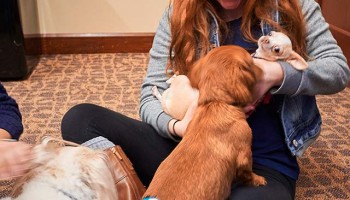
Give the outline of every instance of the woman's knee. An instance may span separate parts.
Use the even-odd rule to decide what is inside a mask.
[[[73,135],[81,135],[87,128],[91,119],[93,115],[94,117],[94,110],[99,106],[97,106],[93,104],[84,103],[82,104],[78,104],[69,109],[64,115],[61,122],[61,131],[63,139],[67,139],[72,140],[72,137],[78,137]]]
[[[243,185],[237,184],[231,188],[231,194],[228,200],[253,200],[257,199],[266,200],[292,200],[294,195],[293,196],[292,191],[290,191],[285,187],[284,183],[282,183],[274,179],[269,177],[265,177],[267,180],[267,185],[263,186],[257,186]]]

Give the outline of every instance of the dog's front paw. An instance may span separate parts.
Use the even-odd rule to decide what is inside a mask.
[[[267,184],[267,183],[264,177],[258,175],[254,173],[252,175],[252,185],[257,186],[262,186]]]
[[[159,92],[157,88],[157,86],[153,86],[152,89],[152,93],[155,97],[156,96],[160,93]]]

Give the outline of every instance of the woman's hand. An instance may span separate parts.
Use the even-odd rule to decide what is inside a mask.
[[[19,176],[25,173],[31,167],[33,156],[32,150],[32,146],[24,143],[22,142],[18,142],[2,141],[0,140],[0,180],[3,179],[13,178],[14,177]]]
[[[264,96],[272,87],[279,86],[281,85],[284,77],[283,71],[281,65],[277,62],[273,62],[262,59],[253,58],[255,64],[261,69],[262,69],[262,75],[258,81],[254,89],[253,94],[253,102],[245,107],[244,109],[245,113],[249,113],[253,111],[255,108],[260,102]]]

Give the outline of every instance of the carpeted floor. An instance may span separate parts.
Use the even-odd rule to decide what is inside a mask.
[[[148,54],[75,54],[73,55],[48,55],[42,56],[30,77],[22,81],[11,81],[3,83],[11,96],[16,99],[22,112],[25,131],[21,138],[22,141],[34,144],[38,143],[40,137],[44,135],[51,135],[55,137],[60,137],[60,122],[63,115],[69,108],[76,104],[86,102],[98,104],[109,108],[134,118],[138,118],[138,102],[140,91],[140,86],[145,75],[148,58]],[[324,121],[323,129],[321,135],[315,143],[309,148],[304,157],[299,160],[301,167],[301,173],[297,189],[296,199],[300,200],[309,199],[350,199],[350,88],[334,95],[317,97]],[[6,196],[11,190],[13,180],[0,181],[0,198]]]

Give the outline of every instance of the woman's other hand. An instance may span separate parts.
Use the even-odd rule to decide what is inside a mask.
[[[280,86],[282,83],[284,76],[284,74],[281,65],[277,62],[268,61],[263,59],[261,59],[253,58],[254,62],[258,67],[262,69],[263,72],[254,89],[253,94],[253,99],[252,103],[244,107],[244,112],[249,115],[261,101],[268,92],[272,87]]]
[[[0,180],[5,179],[7,179],[19,176],[23,174],[28,170],[29,170],[32,164],[32,160],[34,156],[32,152],[32,146],[28,144],[26,144],[22,142],[18,142],[4,141],[0,140]]]

